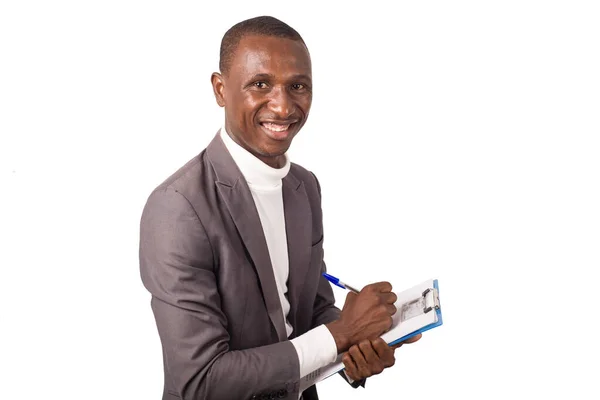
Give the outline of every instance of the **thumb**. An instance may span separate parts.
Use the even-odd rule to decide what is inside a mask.
[[[405,340],[392,346],[391,346],[394,350],[402,346],[403,344],[408,343],[413,343],[421,339],[422,335],[420,332],[419,334]]]
[[[413,343],[421,339],[422,335],[421,333],[418,334],[404,341],[403,343]]]

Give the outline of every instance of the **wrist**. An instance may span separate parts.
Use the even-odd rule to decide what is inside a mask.
[[[335,341],[337,349],[337,353],[339,354],[348,350],[351,345],[351,336],[348,328],[344,325],[342,321],[337,320],[325,325],[329,330],[333,337]]]

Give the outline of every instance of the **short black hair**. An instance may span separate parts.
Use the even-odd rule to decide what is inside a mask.
[[[231,62],[237,47],[240,41],[244,36],[251,35],[259,35],[284,38],[300,41],[306,45],[300,34],[294,29],[287,24],[271,16],[260,16],[239,22],[233,26],[226,32],[221,41],[220,52],[219,68],[222,74],[227,74],[231,66]]]

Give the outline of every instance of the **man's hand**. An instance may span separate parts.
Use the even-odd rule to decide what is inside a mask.
[[[386,368],[393,366],[395,362],[394,350],[406,343],[413,343],[419,340],[422,335],[418,334],[412,338],[390,347],[383,339],[379,338],[373,341],[367,340],[362,341],[357,345],[353,345],[348,352],[343,355],[342,360],[345,367],[346,376],[356,381],[379,374]]]
[[[394,304],[398,297],[392,291],[392,285],[388,282],[379,282],[365,286],[358,294],[352,292],[347,294],[345,303],[338,320],[326,325],[334,337],[339,354],[345,351],[352,345],[367,339],[375,339],[389,330],[392,325],[392,316],[396,311]]]

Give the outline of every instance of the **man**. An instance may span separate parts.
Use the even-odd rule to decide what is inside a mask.
[[[394,364],[394,349],[377,338],[391,326],[396,298],[389,283],[381,282],[366,286],[359,294],[349,293],[342,311],[335,307],[331,286],[323,277],[323,232],[319,183],[312,173],[289,161],[287,150],[307,119],[312,101],[311,60],[303,40],[294,29],[273,17],[258,17],[236,24],[223,37],[220,54],[220,73],[214,73],[211,78],[217,104],[225,109],[225,123],[208,146],[150,194],[141,219],[140,266],[143,283],[152,295],[151,303],[163,348],[164,378],[163,399],[255,399],[272,398],[318,400],[315,385],[301,391],[301,378],[334,361],[342,352],[345,369],[342,376],[355,386],[364,385],[364,379]]]

